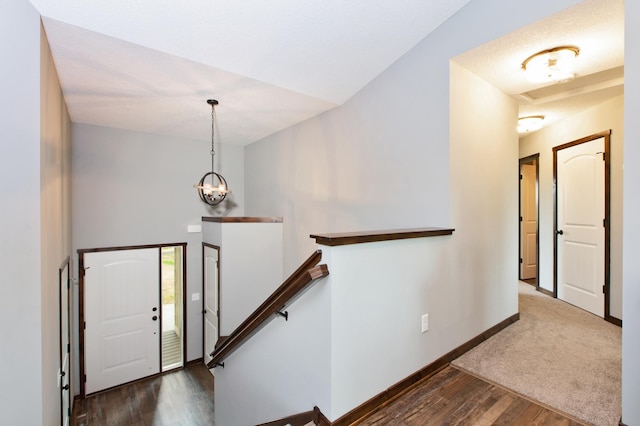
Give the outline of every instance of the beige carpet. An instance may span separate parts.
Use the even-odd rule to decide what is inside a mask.
[[[519,282],[519,300],[520,320],[500,332],[453,362],[455,366],[533,399],[591,424],[601,426],[618,425],[621,414],[621,329],[595,316],[561,301],[535,291],[535,287]]]

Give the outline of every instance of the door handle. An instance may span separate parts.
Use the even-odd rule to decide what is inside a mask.
[[[69,384],[67,384],[61,389],[65,390],[69,390],[70,387]]]
[[[159,318],[158,317],[154,315],[152,318],[153,321],[155,321]]]
[[[563,235],[564,231],[563,233],[563,230],[556,230],[556,234],[559,235]]]
[[[157,311],[158,308],[157,307],[153,307],[152,310],[153,312]]]

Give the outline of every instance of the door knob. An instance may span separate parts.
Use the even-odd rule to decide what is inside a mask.
[[[67,384],[61,389],[65,390],[69,390],[69,386],[70,388],[69,384]]]
[[[157,311],[158,308],[157,307],[153,307],[152,310],[153,312]]]
[[[155,321],[159,318],[158,317],[154,315],[152,318],[153,321]]]
[[[563,235],[564,231],[563,233],[563,230],[557,230],[556,233],[558,235]]]

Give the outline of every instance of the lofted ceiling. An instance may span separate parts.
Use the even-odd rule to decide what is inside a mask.
[[[216,98],[220,103],[216,110],[222,143],[245,145],[342,104],[470,0],[325,0],[311,1],[289,0],[182,0],[29,0],[41,14],[72,121],[195,139],[210,139],[210,110],[205,99]]]
[[[230,2],[219,0],[110,0],[29,0],[41,14],[72,121],[204,141],[210,139],[210,109],[205,99],[218,98],[218,142],[243,146],[342,104],[462,7],[470,0],[320,0],[316,1],[284,0],[242,0]],[[458,62],[518,100],[522,115],[545,114],[547,124],[623,92],[623,0],[585,0],[572,8],[454,58]],[[523,60],[535,52],[565,43],[580,47],[578,77],[573,82],[545,87],[528,83],[520,67]]]

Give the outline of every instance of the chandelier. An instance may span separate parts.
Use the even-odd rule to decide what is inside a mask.
[[[220,204],[231,191],[229,189],[225,179],[221,174],[214,172],[214,167],[215,147],[214,143],[215,123],[215,107],[218,103],[218,101],[213,99],[208,99],[207,102],[212,107],[211,116],[211,171],[204,174],[199,183],[194,186],[198,191],[201,200],[207,204],[213,206]]]

